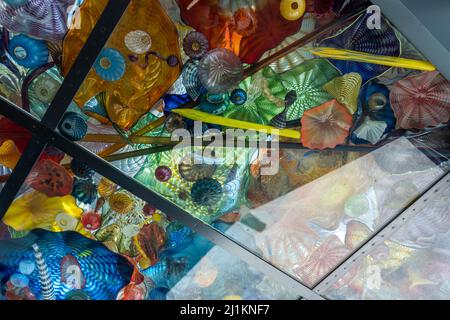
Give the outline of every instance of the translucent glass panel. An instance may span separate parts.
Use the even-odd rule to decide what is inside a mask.
[[[192,299],[297,299],[298,295],[287,290],[259,272],[211,243],[188,228],[168,218],[165,214],[91,170],[88,166],[73,159],[53,147],[47,147],[3,218],[0,235],[0,261],[1,299],[13,300],[18,299],[44,299],[141,300],[145,299],[158,300],[187,298]],[[216,228],[224,228],[219,223]]]
[[[418,150],[407,140],[402,138],[333,170],[330,166],[336,165],[336,161],[342,161],[343,154],[324,154],[322,159],[298,151],[282,150],[287,156],[281,159],[287,172],[267,179],[273,179],[268,183],[261,183],[261,189],[249,190],[257,200],[262,201],[246,212],[247,216],[228,230],[239,241],[248,245],[253,243],[253,249],[263,257],[292,274],[309,286],[313,286],[341,262],[388,219],[399,212],[445,172]],[[299,187],[292,187],[285,193],[281,190],[290,184]],[[269,192],[278,193],[274,198]],[[254,242],[247,240],[254,237]]]
[[[0,29],[1,33],[0,56],[0,95],[37,117],[42,118],[53,98],[61,85],[65,74],[62,70],[63,56],[63,40],[67,33],[69,28],[79,28],[80,24],[78,17],[79,7],[81,0],[62,1],[62,0],[37,2],[33,1],[12,1],[1,0],[0,5]]]
[[[420,200],[418,210],[407,216],[408,220],[385,241],[375,247],[370,249],[367,255],[357,263],[348,273],[326,292],[327,298],[336,299],[450,299],[450,258],[449,254],[450,238],[450,186],[448,178],[444,186],[426,198],[426,202]]]
[[[31,137],[31,133],[16,123],[1,115],[0,116],[0,191],[2,190],[12,171],[20,157],[26,148]]]

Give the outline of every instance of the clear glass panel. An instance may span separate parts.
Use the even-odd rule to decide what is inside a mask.
[[[145,299],[158,300],[187,298],[196,299],[297,299],[299,294],[288,290],[213,244],[188,228],[168,218],[165,214],[96,173],[87,166],[52,147],[47,147],[3,218],[0,245],[0,259],[1,299],[13,300],[18,299],[91,299],[95,300],[112,299],[141,300]]]
[[[11,173],[27,146],[31,137],[31,133],[16,123],[10,120],[6,117],[0,115],[0,191],[2,190]]]
[[[62,83],[64,76],[62,69],[63,58],[62,54],[63,40],[67,34],[69,28],[78,28],[86,24],[79,19],[79,6],[82,0],[28,1],[16,1],[0,0],[0,95],[38,118],[42,118]]]
[[[448,200],[450,195],[450,187],[448,178],[446,184],[439,190],[427,197],[427,201],[421,203],[415,213],[408,215],[408,220],[385,241],[368,252],[367,256],[354,266],[348,273],[326,292],[327,297],[334,299],[423,299],[430,300],[450,298],[450,231],[450,205]]]

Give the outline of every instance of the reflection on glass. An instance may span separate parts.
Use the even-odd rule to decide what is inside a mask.
[[[450,231],[450,207],[449,202],[450,190],[448,182],[441,189],[427,197],[427,201],[419,203],[419,208],[412,215],[408,216],[408,220],[385,241],[379,245],[371,249],[365,257],[353,267],[351,271],[325,292],[328,298],[336,299],[450,299],[450,293]]]
[[[17,196],[3,218],[0,230],[0,279],[3,279],[0,298],[11,300],[93,299],[158,300],[187,298],[194,299],[257,299],[298,298],[297,293],[289,291],[236,258],[231,256],[188,228],[170,219],[162,212],[96,173],[85,164],[69,157],[54,147],[47,147],[29,175]],[[215,223],[216,228],[226,228],[225,224]],[[220,260],[216,255],[220,251]]]

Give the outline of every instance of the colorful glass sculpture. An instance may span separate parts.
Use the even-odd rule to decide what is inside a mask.
[[[90,179],[81,179],[75,178],[73,185],[72,194],[77,200],[83,203],[87,204],[91,204],[97,197],[97,188],[94,182]]]
[[[27,177],[26,182],[34,189],[45,194],[50,197],[69,195],[72,189],[73,178],[65,168],[59,164],[49,159],[41,159],[36,166],[31,172],[29,176]]]
[[[206,178],[210,178],[212,177],[217,166],[213,164],[208,164],[204,163],[198,164],[193,161],[190,157],[186,157],[186,158],[182,160],[178,167],[179,173],[182,178],[188,181],[195,181]]]
[[[397,125],[399,128],[408,129],[414,128],[419,129],[438,125],[447,122],[450,118],[450,83],[437,71],[421,73],[420,75],[414,76],[410,76],[394,84],[391,91],[390,99],[393,110],[397,119]]]
[[[196,100],[200,96],[204,89],[199,77],[198,67],[200,62],[197,60],[188,60],[184,65],[182,73],[182,82],[185,88],[187,93],[192,99]]]
[[[71,164],[70,162],[70,167],[74,175],[75,175],[80,178],[88,178],[94,175],[94,171],[88,166],[83,162],[80,161],[76,159],[72,159]]]
[[[63,212],[68,214],[76,218],[80,218],[82,211],[76,204],[75,199],[69,195],[61,197],[49,197],[42,193],[36,191],[32,191],[25,194],[14,201],[3,218],[3,222],[17,231],[31,230],[37,228],[47,228],[52,226],[55,221],[57,215]]]
[[[286,120],[289,121],[298,120],[302,117],[304,112],[309,109],[320,105],[333,98],[323,87],[326,83],[339,76],[339,72],[327,61],[322,59],[314,59],[303,63],[297,67],[279,75],[267,73],[270,69],[267,70],[265,74],[268,79],[273,79],[273,81],[280,81],[286,90],[285,92],[295,91],[297,95],[297,98],[294,103],[290,105],[286,111]]]
[[[313,286],[319,281],[330,271],[351,253],[351,250],[344,245],[337,236],[331,235],[313,252],[307,258],[298,268],[295,272],[308,286]]]
[[[245,90],[239,88],[234,90],[233,90],[230,95],[230,101],[237,105],[241,105],[245,103],[247,100],[247,94]]]
[[[31,133],[19,125],[5,117],[0,117],[0,144],[7,140],[12,140],[20,153],[24,151],[28,144],[31,137]]]
[[[231,105],[224,114],[225,117],[255,123],[263,124],[265,125],[270,124],[271,119],[283,110],[285,90],[281,83],[274,78],[264,78],[260,73],[243,81],[239,84],[239,90],[246,92],[246,99],[243,104],[241,102]]]
[[[283,18],[290,21],[294,21],[298,20],[305,14],[306,8],[306,0],[281,0],[280,5],[280,12]]]
[[[394,30],[386,20],[385,18],[381,17],[381,28],[368,29],[367,25],[371,14],[367,13],[362,15],[352,24],[344,30],[335,35],[320,42],[318,46],[327,47],[365,52],[370,54],[391,56],[398,57],[401,51],[400,46],[400,42]],[[344,74],[355,72],[360,74],[363,80],[363,84],[369,80],[380,75],[390,68],[380,65],[340,60],[336,60],[330,59],[334,66]]]
[[[100,53],[94,65],[94,69],[98,76],[102,79],[108,82],[118,81],[122,78],[125,72],[126,67],[126,63],[125,59],[120,52],[114,49],[110,48],[104,48]]]
[[[353,114],[357,111],[358,105],[358,98],[362,84],[362,80],[361,76],[357,73],[350,73],[340,77],[336,78],[331,81],[324,86],[324,89],[336,99],[340,103],[346,106],[351,114]]]
[[[85,229],[92,231],[97,230],[101,225],[102,219],[100,214],[93,212],[86,212],[82,215],[81,220],[81,222],[83,225]]]
[[[191,195],[192,199],[196,204],[204,206],[208,206],[215,205],[221,199],[222,195],[222,187],[218,181],[212,178],[205,178],[195,182],[191,190]]]
[[[10,54],[17,63],[22,66],[26,68],[32,69],[37,68],[43,65],[48,62],[49,52],[45,41],[41,40],[34,39],[27,36],[21,34],[13,37],[10,41],[8,48]]]
[[[79,222],[79,218],[73,216],[64,212],[59,214],[55,217],[55,222],[53,226],[52,227],[52,231],[58,231],[56,232],[65,231],[75,231]]]
[[[172,176],[172,172],[170,168],[166,166],[159,166],[155,171],[155,176],[158,181],[163,182],[167,182]]]
[[[202,58],[204,54],[208,51],[209,47],[208,39],[201,33],[196,31],[192,31],[186,35],[186,36],[183,40],[183,49],[187,56],[193,59],[198,59]]]
[[[45,104],[50,104],[59,88],[61,84],[61,80],[58,73],[56,69],[50,69],[49,71],[42,74],[37,77],[30,86],[30,98],[34,97],[41,102]]]
[[[127,9],[99,57],[94,67],[89,73],[74,100],[82,108],[92,98],[101,92],[105,92],[104,105],[107,115],[111,121],[123,129],[129,129],[151,108],[170,87],[179,76],[181,69],[181,59],[176,28],[161,7],[158,1],[153,0],[149,1],[132,0]],[[86,1],[81,5],[79,15],[79,27],[70,29],[63,42],[63,74],[67,73],[78,55],[79,51],[106,5],[106,0]],[[164,30],[163,35],[159,30]]]
[[[75,0],[2,0],[0,3],[0,25],[4,26],[9,30],[13,32],[27,34],[31,36],[47,40],[54,41],[62,40],[67,31],[67,23],[69,14],[78,7],[74,6]]]
[[[302,142],[304,146],[313,149],[318,149],[333,148],[337,145],[344,143],[349,133],[350,128],[352,124],[352,117],[346,108],[334,100],[322,104],[321,106],[306,111],[301,121]]]
[[[356,127],[351,137],[351,141],[356,144],[365,144],[369,143],[374,144],[378,143],[382,138],[382,137],[395,129],[396,119],[390,104],[389,98],[390,92],[388,88],[383,85],[374,82],[370,82],[363,87],[360,94],[361,110],[362,112],[361,121],[357,123]],[[379,130],[384,127],[382,132]]]
[[[413,69],[405,68],[392,68],[387,71],[381,75],[377,77],[377,81],[381,84],[389,86],[402,79],[409,75],[414,74],[419,72]],[[424,56],[420,53],[408,39],[396,30],[397,37],[400,41],[401,45],[401,53],[400,57],[405,58],[419,60],[426,60]]]
[[[5,140],[0,146],[0,165],[4,166],[10,169],[14,169],[21,156],[21,154],[18,150],[13,140]]]
[[[113,194],[116,191],[117,187],[114,183],[104,177],[99,181],[97,189],[100,196],[106,198]]]
[[[63,118],[58,126],[59,131],[67,138],[73,141],[78,141],[82,139],[87,133],[88,127],[86,122],[82,116],[78,113],[74,112],[66,112]]]
[[[181,17],[185,23],[202,33],[207,37],[211,48],[224,48],[232,51],[245,63],[252,64],[259,60],[264,52],[273,48],[279,44],[287,37],[299,31],[301,24],[301,19],[294,21],[290,21],[284,18],[280,12],[280,1],[276,0],[256,1],[248,0],[236,2],[234,1],[226,1],[222,2],[212,0],[197,2],[194,6],[190,7],[192,0],[176,0],[180,8]]]
[[[219,115],[223,114],[224,112],[230,104],[228,94],[217,94],[207,93],[207,94],[201,97],[199,105],[198,104],[198,109],[202,111],[203,112],[212,114]]]
[[[199,78],[204,87],[211,93],[223,93],[237,85],[242,78],[243,68],[241,61],[232,51],[223,48],[219,48],[209,51],[202,59],[198,67]]]
[[[383,121],[376,121],[372,120],[368,117],[366,117],[363,122],[358,128],[354,130],[354,135],[359,139],[363,140],[368,141],[372,144],[375,144],[379,142],[385,132],[387,127],[387,123]]]
[[[268,125],[264,125],[256,123],[239,120],[237,120],[210,114],[196,110],[186,109],[174,109],[173,112],[181,115],[186,118],[197,121],[201,121],[206,123],[240,129],[252,130],[263,133],[268,134],[274,134],[285,137],[296,139],[300,139],[300,134],[297,130],[283,129],[279,129]]]
[[[27,288],[38,300],[59,300],[70,299],[74,294],[74,290],[78,291],[77,298],[90,298],[96,300],[115,299],[118,293],[130,280],[133,269],[130,263],[124,258],[110,251],[100,243],[86,238],[75,232],[66,232],[56,233],[43,230],[35,230],[23,238],[11,240],[1,240],[0,245],[0,262],[3,267],[0,272],[0,277],[4,279],[15,273],[20,263],[24,259],[36,262],[36,271],[26,276],[28,281],[19,281],[24,285],[28,282]],[[6,285],[2,283],[2,287]]]
[[[273,118],[271,120],[271,124],[275,127],[282,129],[290,127],[298,127],[298,120],[294,120],[288,121],[287,118],[287,111],[292,104],[297,100],[297,94],[293,89],[286,94],[284,102],[285,106],[285,107],[282,113],[278,114]]]
[[[133,199],[130,195],[125,192],[117,192],[110,196],[108,201],[110,208],[115,211],[122,214],[125,214],[133,210],[135,204]]]
[[[268,66],[277,73],[282,73],[294,68],[300,64],[307,60],[313,59],[315,57],[308,51],[312,47],[312,43],[309,43],[297,49],[289,54],[278,59]],[[276,53],[283,49],[310,33],[313,32],[316,26],[316,20],[311,13],[306,13],[302,19],[302,25],[300,31],[290,36],[285,38],[278,46],[272,49],[265,52],[261,58],[264,59]]]

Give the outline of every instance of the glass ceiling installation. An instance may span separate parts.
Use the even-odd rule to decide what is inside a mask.
[[[0,300],[63,300],[292,299],[450,299],[450,210],[448,202],[450,141],[450,83],[387,18],[373,10],[369,1],[263,0],[122,0],[118,1],[96,0],[0,0],[0,279]],[[228,136],[232,128],[241,129],[242,137]]]

